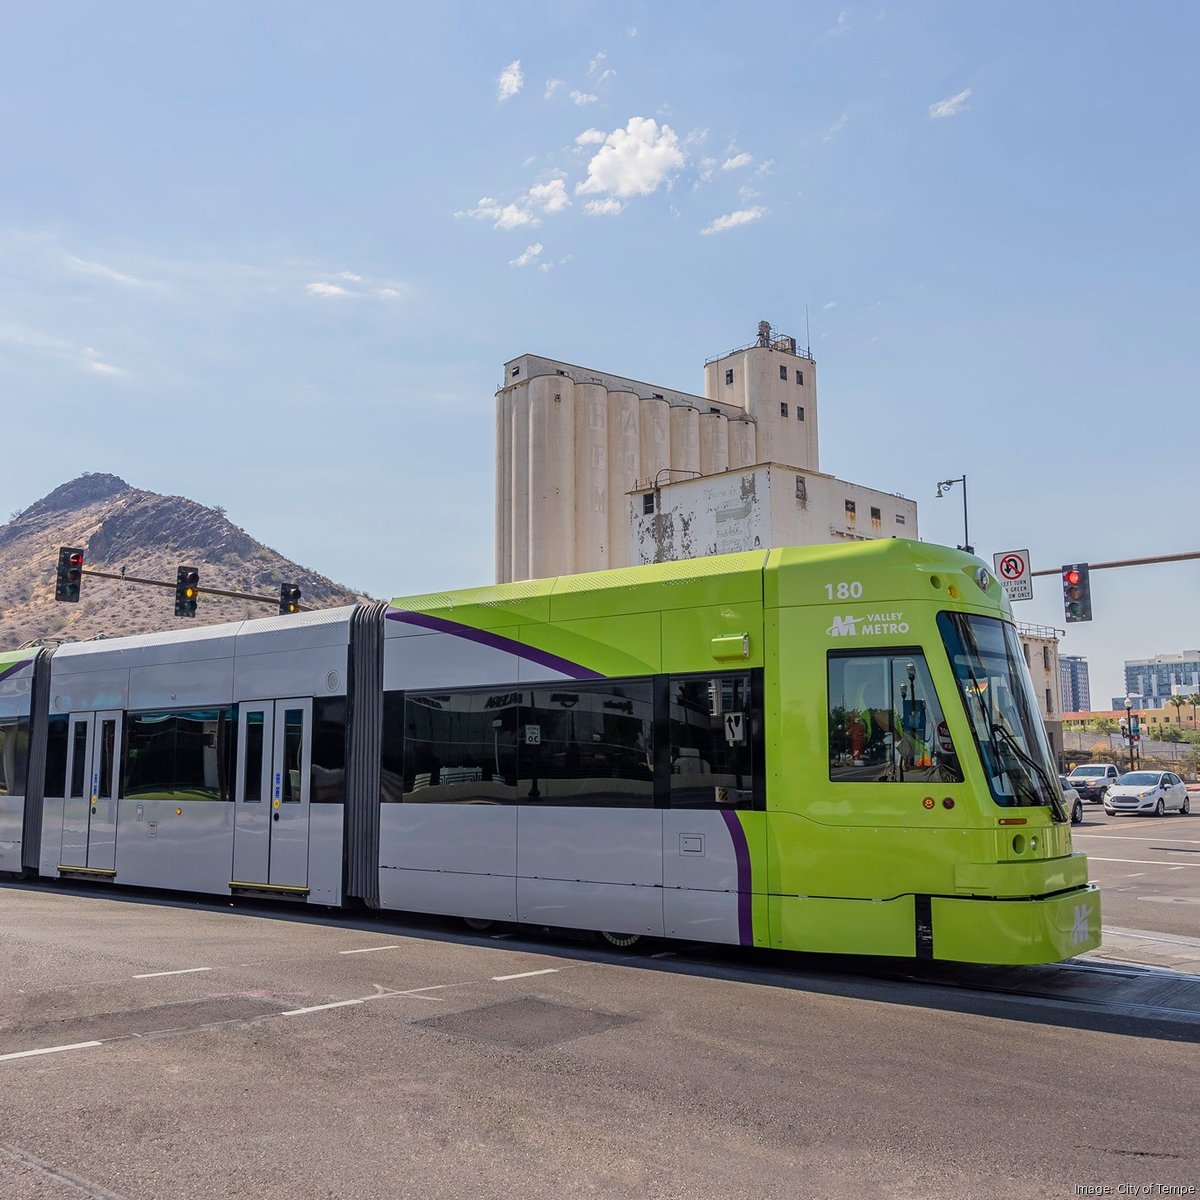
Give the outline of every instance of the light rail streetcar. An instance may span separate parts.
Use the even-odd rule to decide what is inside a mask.
[[[599,931],[619,945],[646,935],[797,950],[1013,964],[1057,961],[1100,945],[1100,898],[1072,841],[1037,704],[1003,590],[977,558],[941,547],[897,539],[761,551],[428,595],[290,616],[0,654],[0,870],[209,894],[282,896],[327,907],[344,904]]]

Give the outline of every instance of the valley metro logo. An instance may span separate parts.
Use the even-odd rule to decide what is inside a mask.
[[[1085,942],[1088,936],[1089,919],[1092,911],[1090,905],[1082,904],[1074,907],[1074,921],[1071,933],[1072,944],[1079,944]]]
[[[836,637],[852,637],[857,635],[857,623],[865,618],[850,616],[843,617],[833,616],[833,625],[826,630],[827,634]]]

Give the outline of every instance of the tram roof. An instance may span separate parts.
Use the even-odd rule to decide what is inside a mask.
[[[393,598],[393,609],[429,614],[442,614],[484,630],[526,624],[759,601],[768,608],[829,602],[822,585],[846,579],[869,580],[877,602],[931,598],[935,588],[961,583],[961,602],[994,611],[1008,608],[1000,586],[991,579],[985,596],[974,579],[983,562],[970,554],[934,544],[893,538],[734,553],[574,575]]]

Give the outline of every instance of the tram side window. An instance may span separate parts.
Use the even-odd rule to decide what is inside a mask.
[[[74,726],[73,743],[71,754],[71,776],[69,797],[74,798],[83,798],[88,766],[86,759],[86,753],[88,738],[88,728],[85,721],[77,721]]]
[[[236,759],[236,720],[233,708],[178,712],[132,713],[126,717],[126,748],[122,795],[128,799],[224,801],[233,799],[233,781]]]
[[[403,800],[404,782],[404,706],[405,698],[402,692],[384,692],[383,703],[383,721],[381,755],[380,803],[397,803]]]
[[[560,684],[532,688],[528,704],[522,708],[518,745],[520,768],[519,790],[521,802],[563,806],[619,807],[654,807],[653,688],[649,679],[623,683]]]
[[[29,725],[28,720],[0,720],[0,795],[21,795],[25,793],[27,769]]]
[[[670,805],[676,808],[723,807],[750,808],[753,804],[755,768],[761,769],[761,716],[753,710],[750,673],[672,677],[669,684],[670,776]]]
[[[65,795],[69,734],[69,718],[63,714],[49,717],[47,735],[46,760],[44,778],[44,795],[48,797],[59,797]]]
[[[521,693],[490,690],[455,693],[407,695],[403,707],[403,797],[404,802],[490,804],[511,803],[517,799],[516,729]],[[385,734],[385,770],[388,738]]]
[[[959,782],[963,776],[923,654],[915,651],[896,654],[830,654],[828,662],[829,708],[829,779],[841,782]]]
[[[311,801],[315,803],[345,803],[346,731],[346,701],[344,697],[318,698],[314,703],[313,736],[311,752]]]

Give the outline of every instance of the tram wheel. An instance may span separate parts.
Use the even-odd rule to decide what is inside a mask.
[[[483,932],[491,929],[495,923],[493,919],[488,919],[469,917],[462,918],[465,925],[470,929],[476,932]]]
[[[637,945],[642,939],[642,935],[603,931],[598,931],[598,936],[606,943],[616,948],[627,949]]]

